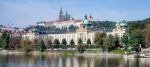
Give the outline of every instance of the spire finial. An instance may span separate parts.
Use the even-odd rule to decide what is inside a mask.
[[[87,14],[85,14],[85,18],[83,19],[87,19]]]

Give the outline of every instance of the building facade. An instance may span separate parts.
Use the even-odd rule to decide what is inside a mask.
[[[23,38],[30,38],[28,39],[32,40],[36,38],[44,39],[48,38],[52,40],[53,43],[55,39],[58,39],[60,43],[61,43],[63,39],[66,39],[68,45],[69,45],[71,40],[73,40],[75,43],[76,46],[78,44],[78,40],[81,39],[84,44],[86,44],[88,39],[92,42],[90,43],[93,44],[94,38],[96,36],[94,36],[96,32],[104,32],[108,35],[110,34],[116,36],[114,35],[118,35],[119,37],[123,36],[123,33],[124,35],[126,29],[123,26],[126,24],[116,23],[116,24],[115,28],[110,31],[103,29],[96,30],[97,28],[92,27],[93,22],[94,24],[93,17],[91,16],[88,17],[86,14],[83,20],[70,19],[71,17],[67,12],[67,10],[65,15],[64,15],[62,10],[61,8],[58,16],[58,20],[54,21],[42,22],[37,25],[48,27],[53,26],[55,26],[57,28],[65,28],[63,27],[67,28],[72,25],[76,27],[78,27],[76,31],[75,29],[75,32],[68,32],[68,31],[64,33],[54,33],[40,34],[36,34],[32,32],[32,33],[30,32],[23,35]]]

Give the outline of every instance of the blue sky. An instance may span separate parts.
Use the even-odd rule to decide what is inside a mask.
[[[0,0],[0,25],[2,25],[13,24],[14,26],[21,27],[26,27],[26,26],[35,24],[36,22],[43,21],[56,20],[61,6],[64,12],[67,10],[69,14],[71,14],[74,18],[81,19],[83,18],[85,14],[93,16],[95,20],[101,20],[101,21],[105,20],[116,21],[116,22],[124,20],[130,21],[131,20],[141,20],[150,17],[150,0]]]

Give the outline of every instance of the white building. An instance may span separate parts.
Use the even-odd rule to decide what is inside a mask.
[[[65,21],[49,21],[46,23],[45,24],[46,27],[53,26],[55,26],[57,28],[61,28],[66,27],[67,28],[72,25],[78,27],[80,26],[81,22],[81,20],[69,20]]]
[[[22,34],[22,38],[31,40],[31,41],[35,39],[36,37],[37,39],[36,35],[37,36],[36,34],[32,32],[30,32]]]
[[[62,41],[62,39],[66,39],[67,43],[70,44],[70,41],[73,39],[76,45],[78,44],[78,39],[79,41],[80,37],[84,44],[85,43],[86,43],[89,38],[93,44],[94,34],[94,33],[88,31],[88,30],[81,27],[82,28],[78,28],[80,29],[78,30],[74,33],[70,33],[56,34],[48,34],[48,37],[52,38],[52,40],[58,39],[61,43]]]
[[[95,36],[93,35],[97,32],[91,32],[86,28],[81,27],[74,33],[70,33],[56,34],[48,34],[48,38],[49,37],[53,40],[58,39],[61,43],[62,41],[62,39],[66,39],[67,43],[70,44],[70,41],[73,39],[75,43],[76,46],[78,43],[78,39],[79,41],[80,37],[84,44],[85,43],[86,44],[88,39],[90,39],[90,40],[93,45],[94,38]],[[121,26],[116,26],[115,30],[114,28],[112,32],[106,32],[107,36],[108,35],[110,34],[114,36],[117,35],[120,37],[123,36],[124,32],[125,34],[125,29],[120,27]],[[100,31],[98,32],[102,32],[104,31]]]
[[[116,23],[115,27],[116,26],[116,28],[114,28],[112,32],[109,32],[106,34],[117,35],[120,37],[122,37],[124,34],[126,30],[126,29],[123,27],[127,25],[123,23]]]

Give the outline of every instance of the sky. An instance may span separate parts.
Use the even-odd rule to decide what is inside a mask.
[[[68,13],[72,15],[72,17],[76,18],[77,19],[83,19],[85,15],[85,14],[90,15],[92,15],[95,21],[96,20],[104,21],[106,20],[118,22],[124,20],[130,21],[137,20],[141,20],[150,17],[150,0],[0,0],[0,25],[12,25],[18,27],[27,27],[27,26],[36,24],[38,22],[42,21],[46,21],[57,20],[59,11],[60,11],[60,8],[62,8],[64,12],[67,10]]]

